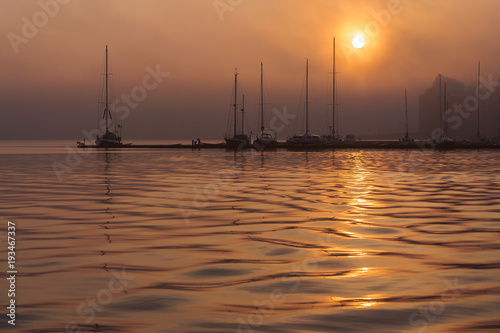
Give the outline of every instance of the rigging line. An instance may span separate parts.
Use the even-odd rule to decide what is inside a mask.
[[[342,94],[342,87],[340,74],[339,72],[339,75],[336,79],[336,92],[338,87],[338,92],[336,95],[336,104],[338,100],[338,112],[336,112],[336,116],[337,116],[336,120],[337,130],[336,132],[340,135],[340,131],[342,118],[341,119],[342,105],[342,98],[341,100]]]
[[[305,75],[304,75],[302,83],[301,91],[299,99],[299,102],[297,114],[298,114],[297,121],[295,121],[294,131],[296,134],[297,122],[300,121],[302,127],[301,128],[301,133],[304,133],[305,124],[305,104],[303,107],[303,102],[302,98],[304,93],[304,89],[306,78],[305,80]],[[302,112],[300,111],[303,110]]]
[[[264,102],[268,102],[263,104],[264,108],[264,116],[262,120],[262,126],[265,128],[269,128],[265,126],[266,122],[265,121],[267,112],[265,111],[269,111],[269,108],[266,109],[266,105],[270,105],[271,104],[269,101],[269,96],[270,96],[268,87],[267,83],[267,79],[265,76],[263,80],[264,82],[264,97],[268,96],[266,97],[268,98],[264,98]]]
[[[101,69],[100,74],[98,79],[100,84],[96,84],[99,90],[98,89],[97,100],[97,129],[101,130],[100,129],[100,122],[102,118],[102,114],[104,111],[101,106],[102,106],[103,102],[102,100],[105,93],[105,80],[102,79],[102,76],[105,71],[105,59],[104,61],[101,65]]]
[[[325,78],[327,82],[326,81],[327,93],[327,99],[324,106],[325,106],[325,122],[323,128],[324,131],[326,131],[326,133],[330,133],[328,132],[329,126],[329,107],[330,93],[331,88],[330,85],[329,72],[328,72]]]
[[[319,100],[317,96],[317,92],[312,83],[310,78],[309,81],[310,89],[309,87],[310,95],[312,90],[312,102],[309,102],[310,106],[311,106],[311,104],[315,105],[315,108],[313,109],[310,107],[309,108],[309,115],[311,116],[311,109],[312,110],[316,110],[316,112],[312,111],[312,115],[314,115],[316,113],[317,116],[318,112],[318,108],[317,105],[320,105],[316,102]],[[311,125],[311,117],[310,118],[309,116],[310,120],[309,122]],[[310,127],[310,132],[312,132]]]
[[[115,107],[116,101],[116,87],[115,80],[113,72],[112,61],[108,59],[108,76],[110,77],[109,82],[109,113],[111,121],[111,124],[114,128],[115,132],[117,132],[118,118],[117,120]],[[112,116],[111,111],[114,111]]]
[[[229,100],[229,105],[228,112],[226,129],[225,136],[230,137],[232,123],[233,121],[234,105],[233,100],[235,88],[234,81],[233,82],[231,94]]]
[[[326,113],[325,122],[323,128],[324,131],[329,134],[331,133],[331,130],[329,131],[330,126],[328,125],[331,123],[329,118],[330,112],[329,108],[332,104],[328,103],[332,100],[332,93],[331,95],[332,87],[332,83],[329,75],[333,73],[333,56],[330,58],[328,70],[325,77],[326,81],[327,81],[325,85],[327,90],[325,105],[325,115]]]

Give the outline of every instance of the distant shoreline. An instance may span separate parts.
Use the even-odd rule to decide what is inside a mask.
[[[364,141],[346,142],[327,144],[329,143],[313,144],[292,144],[284,142],[279,142],[271,147],[258,147],[254,145],[248,145],[239,149],[246,150],[250,149],[261,150],[274,150],[278,149],[297,150],[318,150],[341,149],[413,149],[440,150],[463,149],[500,149],[500,143],[486,143],[455,142],[453,146],[444,146],[427,141],[416,141],[404,143],[401,141],[378,141]],[[224,143],[203,143],[194,145],[186,144],[130,144],[119,147],[107,148],[99,148],[94,145],[81,145],[77,148],[84,149],[219,149],[240,150],[237,148],[231,147]]]

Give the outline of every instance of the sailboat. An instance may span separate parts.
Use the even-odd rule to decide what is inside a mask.
[[[335,120],[336,98],[336,65],[335,54],[336,56],[335,49],[335,36],[333,39],[333,81],[332,88],[333,86],[332,97],[332,120],[331,133],[322,137],[329,143],[338,143],[342,142],[342,138],[335,132]]]
[[[234,117],[233,134],[233,138],[226,135],[225,140],[226,143],[229,148],[237,149],[241,149],[246,147],[250,145],[250,140],[248,136],[244,132],[244,95],[243,97],[242,110],[241,108],[242,114],[242,126],[240,135],[237,132],[237,106],[238,108],[237,99],[237,78],[238,74],[236,71],[235,76],[235,80],[234,85],[235,89],[234,102]]]
[[[269,129],[266,129],[264,125],[264,104],[263,81],[263,64],[261,61],[261,90],[260,95],[261,93],[260,102],[260,131],[257,138],[254,142],[255,147],[269,147],[273,146],[277,144],[276,138],[276,133]]]
[[[310,134],[309,127],[309,116],[308,107],[309,103],[308,98],[308,83],[309,73],[308,58],[306,61],[306,96],[305,109],[306,131],[303,135],[295,135],[291,138],[287,139],[287,143],[293,145],[310,145],[321,144],[325,143],[324,139],[317,135]]]
[[[406,126],[406,133],[404,138],[400,139],[400,143],[403,145],[407,145],[415,141],[409,137],[409,122],[408,117],[407,98],[407,91],[405,88],[405,108]]]
[[[108,78],[110,74],[108,72],[108,46],[106,46],[106,54],[105,77],[105,107],[103,117],[105,120],[105,133],[97,137],[95,143],[97,148],[102,148],[119,147],[123,146],[121,139],[121,135],[119,135],[115,132],[109,130],[109,123],[108,119],[112,119],[111,111],[110,111],[108,99]],[[118,125],[118,128],[121,128],[121,125]]]

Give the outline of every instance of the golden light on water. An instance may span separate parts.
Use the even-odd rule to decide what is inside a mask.
[[[373,273],[373,268],[371,272],[368,268],[354,268],[356,269],[351,269],[349,272],[342,276],[342,278],[346,279],[364,276],[369,273]],[[336,279],[339,277],[331,277]],[[351,258],[353,257],[349,257],[347,258]]]
[[[365,256],[365,254],[363,250],[352,250],[348,256],[346,257],[351,258],[356,258]],[[363,271],[366,271],[366,269],[363,269]]]
[[[361,308],[365,308],[374,306],[376,303],[376,302],[371,300],[373,299],[369,297],[367,298],[363,298],[361,303],[357,306],[355,307]]]
[[[369,295],[372,297],[352,298],[354,299],[335,297],[329,297],[330,301],[336,302],[342,304],[342,306],[351,306],[359,309],[372,307],[381,303],[376,300],[379,299],[380,295]]]

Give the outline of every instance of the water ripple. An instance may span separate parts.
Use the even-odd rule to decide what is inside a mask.
[[[17,224],[19,332],[65,332],[67,323],[74,323],[83,332],[229,332],[246,331],[263,332],[404,332],[418,329],[410,318],[426,319],[429,333],[495,331],[500,327],[496,316],[500,288],[498,284],[500,244],[498,238],[500,231],[500,153],[496,151],[429,152],[340,150],[325,152],[290,152],[278,150],[263,153],[183,150],[114,150],[89,152],[60,183],[51,166],[53,162],[64,163],[67,151],[59,145],[42,154],[30,150],[22,154],[0,154],[0,216]],[[432,322],[419,315],[419,311],[440,305],[443,309]],[[457,292],[454,300],[443,300],[452,287]],[[87,302],[98,302],[93,311]]]

